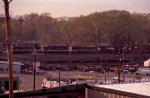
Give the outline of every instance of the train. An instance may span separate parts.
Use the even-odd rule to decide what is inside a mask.
[[[93,46],[54,46],[48,45],[50,46],[44,46],[44,47],[37,45],[39,46],[33,47],[35,46],[23,46],[19,47],[21,46],[17,47],[19,46],[14,46],[13,49],[12,48],[14,54],[28,54],[35,53],[35,49],[36,51],[36,53],[45,54],[98,54],[96,53],[103,54],[122,54],[124,52],[126,54],[137,53],[135,54],[142,53],[144,54],[145,52],[146,54],[150,53],[150,48],[146,50],[142,49],[127,48],[123,50],[123,48],[120,48],[116,46],[101,46],[97,47]]]
[[[25,43],[27,44],[16,44],[12,46],[13,55],[14,54],[31,54],[35,53],[42,54],[120,54],[124,53],[127,54],[134,53],[139,54],[137,53],[149,54],[150,52],[150,46],[141,46],[137,48],[138,47],[124,47],[124,48],[122,47],[110,45],[93,46],[75,46],[59,45],[55,45],[41,46],[40,44],[36,43],[29,44]],[[0,49],[0,53],[4,52],[4,50]],[[6,52],[6,49],[5,50]]]
[[[14,54],[30,54],[35,52],[35,49],[37,53],[46,54],[57,54],[55,53],[62,54],[89,54],[104,53],[116,53],[118,51],[117,48],[118,47],[111,47],[113,46],[105,47],[100,46],[102,47],[87,46],[83,47],[85,46],[47,46],[45,47],[39,46],[35,48],[36,47],[27,46],[23,46],[19,47],[21,46],[17,47],[19,46],[14,46],[12,49]]]

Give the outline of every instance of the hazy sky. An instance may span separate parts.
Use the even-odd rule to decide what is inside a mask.
[[[67,16],[73,16],[86,15],[96,11],[101,11],[117,9],[120,10],[126,10],[131,12],[146,13],[150,13],[150,0],[13,0],[11,3],[10,7],[11,13],[13,16],[18,15],[28,14],[32,12],[42,13],[47,12],[52,14],[50,15],[54,17]],[[2,14],[4,13],[3,0],[0,0],[0,14]]]

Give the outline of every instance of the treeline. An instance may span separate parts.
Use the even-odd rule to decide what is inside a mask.
[[[150,46],[150,15],[146,14],[130,13],[126,11],[112,10],[111,11],[97,12],[91,14],[86,16],[74,17],[69,17],[53,18],[48,14],[47,13],[41,14],[32,13],[28,15],[24,15],[19,17],[20,18],[12,18],[11,21],[12,29],[11,27],[12,33],[12,39],[14,43],[22,41],[37,41],[41,43],[43,45],[67,45],[88,46],[99,46],[100,43],[111,43],[112,45],[123,46],[133,46],[137,45],[138,46],[145,45]],[[0,41],[4,41],[5,39],[5,23],[2,21],[0,21]]]

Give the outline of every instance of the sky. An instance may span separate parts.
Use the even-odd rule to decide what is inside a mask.
[[[150,13],[150,0],[13,0],[10,5],[10,14],[14,15],[12,16],[20,15],[29,14],[33,12],[36,13],[51,13],[49,14],[53,17],[59,17],[66,16],[71,17],[75,16],[86,15],[98,11],[96,12],[100,12],[108,10],[115,10],[113,9],[120,10],[126,10],[132,13],[134,12],[141,13]],[[0,14],[4,14],[3,0],[0,0]]]

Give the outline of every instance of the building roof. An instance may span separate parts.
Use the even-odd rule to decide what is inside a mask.
[[[150,60],[150,58],[149,58],[145,60],[144,61],[144,62]]]
[[[150,96],[150,91],[149,93],[150,87],[150,82],[144,82],[146,83],[142,82],[144,83],[133,83],[123,84],[119,84],[105,85],[94,85],[97,87],[101,87],[111,89],[122,91],[127,92],[129,92],[142,95]]]
[[[47,96],[51,98],[52,96],[52,98],[56,96],[56,98],[69,98],[73,96],[73,97],[78,98],[80,96],[82,98],[84,98],[85,92],[85,85],[87,84],[79,84],[75,85],[70,85],[58,87],[52,88],[44,88],[37,90],[28,91],[22,92],[18,92],[14,94],[14,98],[30,97],[38,98],[42,98]],[[9,96],[9,94],[4,94],[6,95],[0,95],[0,98],[8,98]]]
[[[103,46],[111,46],[111,43],[101,43],[98,45]]]
[[[9,77],[7,76],[3,77],[0,77],[0,80],[9,80]],[[14,75],[13,80],[19,80],[19,77],[15,76]]]
[[[13,62],[13,65],[25,65],[23,63],[19,62]],[[8,61],[0,61],[0,64],[8,64]]]
[[[5,14],[0,14],[0,17],[5,17]]]

